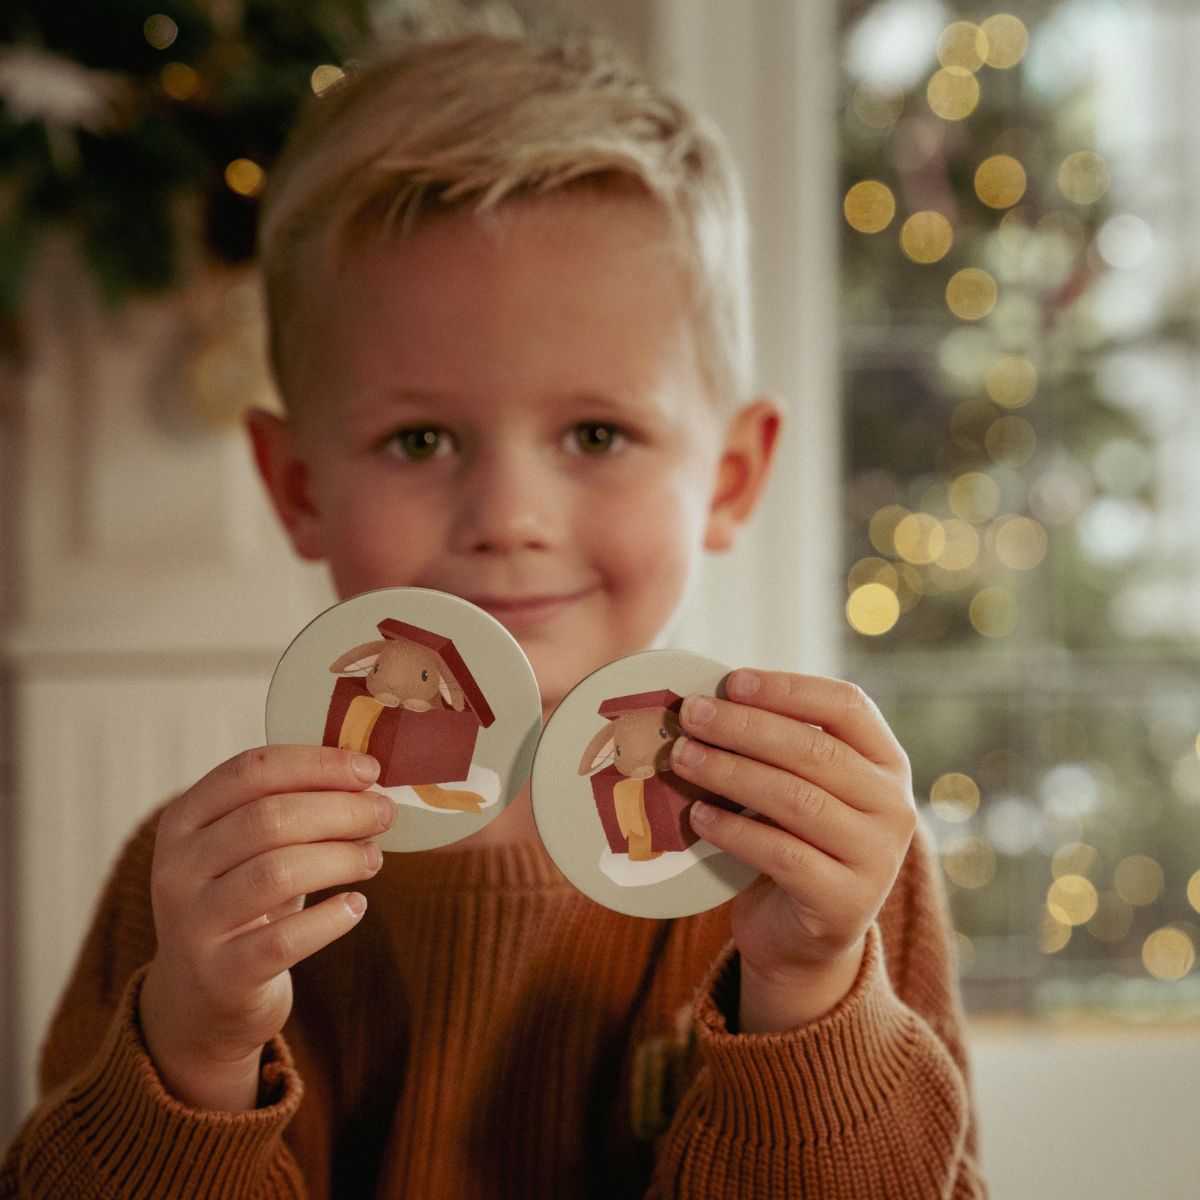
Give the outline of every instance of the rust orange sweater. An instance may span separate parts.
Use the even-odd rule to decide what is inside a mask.
[[[863,968],[850,995],[827,1017],[787,1035],[739,1035],[736,1031],[737,966],[724,909],[663,923],[628,917],[602,909],[568,885],[538,846],[388,856],[381,873],[365,887],[371,905],[358,929],[295,969],[295,1007],[283,1034],[265,1052],[259,1108],[235,1115],[191,1110],[166,1094],[139,1037],[136,992],[155,945],[148,884],[154,834],[151,821],[135,835],[117,864],[43,1050],[43,1098],[0,1165],[0,1197],[55,1200],[137,1198],[420,1198],[733,1197],[981,1197],[960,1017],[952,982],[943,901],[924,844],[918,840],[869,940]]]

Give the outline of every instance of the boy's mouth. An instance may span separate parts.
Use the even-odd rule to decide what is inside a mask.
[[[572,592],[554,592],[517,595],[498,595],[466,596],[465,598],[486,611],[509,628],[535,626],[557,617],[567,609],[593,592],[595,584]]]

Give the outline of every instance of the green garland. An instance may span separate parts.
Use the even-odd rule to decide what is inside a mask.
[[[114,306],[135,292],[163,290],[179,282],[196,232],[181,214],[198,214],[205,248],[218,261],[241,262],[253,254],[259,176],[251,166],[227,181],[228,165],[242,159],[267,171],[301,103],[312,93],[314,68],[345,63],[371,34],[374,5],[365,0],[15,0],[0,11],[0,313],[15,313],[21,306],[38,246],[52,226],[73,228],[101,295]]]

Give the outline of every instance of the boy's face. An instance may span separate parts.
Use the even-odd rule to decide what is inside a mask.
[[[665,218],[642,199],[559,196],[513,203],[490,225],[464,212],[441,218],[404,240],[370,242],[356,250],[339,274],[304,300],[289,375],[289,424],[258,416],[251,422],[261,467],[298,552],[328,561],[340,596],[403,584],[436,588],[464,597],[494,614],[520,642],[533,666],[548,710],[587,673],[615,658],[654,645],[676,612],[703,548],[724,549],[753,506],[770,456],[778,416],[765,401],[744,410],[730,423],[719,414],[701,375],[686,280],[668,246]]]

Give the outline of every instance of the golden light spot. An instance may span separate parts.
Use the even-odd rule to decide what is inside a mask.
[[[1145,855],[1132,855],[1123,859],[1114,870],[1114,887],[1119,896],[1130,904],[1137,906],[1149,905],[1159,898],[1164,885],[1164,873],[1157,862]]]
[[[866,86],[858,86],[853,95],[851,105],[856,116],[867,126],[874,129],[887,129],[894,125],[903,112],[905,102],[903,93],[892,93],[878,92]]]
[[[1028,462],[1035,452],[1037,444],[1036,433],[1029,422],[1018,416],[1003,416],[990,425],[985,435],[984,444],[989,457],[995,462],[1018,466]]]
[[[954,935],[954,950],[959,974],[968,974],[974,965],[976,958],[976,952],[974,944],[968,936],[960,932],[956,931]]]
[[[993,517],[999,507],[1000,497],[998,485],[988,476],[979,472],[967,472],[955,479],[949,488],[949,505],[956,516],[971,523],[980,523]]]
[[[957,272],[948,283],[946,290],[946,301],[951,311],[962,320],[976,321],[986,317],[995,307],[998,297],[998,290],[994,278],[987,272],[978,268],[967,268]]]
[[[159,83],[165,93],[173,99],[180,101],[191,99],[199,89],[199,77],[196,71],[188,65],[177,62],[172,62],[163,66],[159,74]]]
[[[1147,972],[1155,978],[1169,982],[1179,980],[1189,973],[1195,964],[1195,947],[1190,937],[1181,930],[1168,926],[1156,930],[1147,937],[1142,948],[1142,960]]]
[[[261,192],[265,182],[265,174],[260,166],[251,160],[243,158],[238,158],[229,163],[225,170],[225,180],[230,189],[243,196],[252,197]]]
[[[1018,203],[1025,193],[1027,185],[1027,176],[1022,164],[1011,156],[1002,154],[989,157],[977,169],[974,182],[976,193],[981,201],[988,206],[995,209],[1009,208]]]
[[[889,631],[896,623],[900,615],[900,602],[895,592],[881,583],[869,583],[856,588],[847,600],[845,609],[848,622],[855,631],[866,636],[878,636]]]
[[[1013,409],[1022,407],[1029,403],[1036,393],[1038,385],[1038,373],[1032,362],[1028,358],[1018,355],[1000,357],[989,370],[986,380],[986,389],[991,399],[999,406]]]
[[[159,13],[152,15],[145,20],[143,30],[146,40],[154,49],[163,50],[169,48],[177,39],[179,31],[177,23],[167,15]]]
[[[954,237],[952,225],[945,216],[935,211],[929,210],[913,214],[903,224],[900,234],[900,244],[905,255],[914,262],[921,264],[934,263],[946,256],[953,244]]]
[[[941,35],[937,44],[937,57],[944,68],[956,68],[973,73],[983,65],[988,52],[988,42],[979,25],[968,21],[957,21],[948,26]]]
[[[973,890],[986,886],[994,876],[997,863],[995,851],[989,843],[982,838],[973,836],[963,836],[950,839],[943,847],[941,854],[942,866],[948,878],[961,887]]]
[[[1106,161],[1098,154],[1088,151],[1080,151],[1068,156],[1060,166],[1058,177],[1059,188],[1065,197],[1074,204],[1089,205],[1096,202],[1106,193],[1109,183],[1109,171]]]
[[[1002,587],[990,587],[982,590],[975,595],[970,603],[969,614],[971,624],[981,635],[991,638],[1000,638],[1010,634],[1018,627],[1020,614],[1018,603],[1012,593]]]
[[[1043,909],[1039,924],[1039,948],[1042,953],[1051,954],[1056,953],[1061,950],[1069,943],[1072,933],[1072,927],[1056,918],[1051,912]]]
[[[915,607],[927,590],[922,575],[917,568],[907,563],[898,563],[896,567],[899,583],[897,590],[897,594],[902,613],[909,611]]]
[[[869,539],[876,550],[885,555],[892,555],[896,553],[894,534],[897,526],[909,513],[907,509],[897,505],[889,505],[877,511],[871,519],[868,526]]]
[[[936,560],[938,565],[948,571],[965,571],[972,567],[978,559],[980,544],[979,536],[971,524],[962,519],[952,518],[942,523],[944,546]]]
[[[940,118],[950,121],[963,120],[977,108],[980,96],[980,86],[974,74],[961,67],[949,67],[937,70],[928,84],[926,94],[930,108]]]
[[[1038,522],[1023,516],[1010,516],[999,519],[989,531],[997,556],[1004,565],[1014,570],[1032,570],[1042,562],[1047,552],[1048,540],[1045,530]]]
[[[843,207],[846,220],[858,232],[873,234],[885,230],[895,216],[896,204],[892,190],[880,181],[868,180],[857,183],[850,188],[845,197]]]
[[[1029,36],[1027,28],[1019,18],[1010,14],[995,14],[981,23],[981,31],[986,39],[987,47],[985,58],[987,65],[997,69],[1008,69],[1016,66],[1024,56],[1029,46]]]
[[[1194,910],[1200,913],[1200,870],[1197,870],[1189,879],[1186,890],[1189,903]]]
[[[1098,871],[1100,863],[1099,852],[1093,847],[1083,842],[1069,842],[1059,847],[1052,856],[1050,865],[1052,876],[1057,879],[1066,875],[1075,875],[1089,877]]]
[[[1046,908],[1056,920],[1071,926],[1083,925],[1093,917],[1098,907],[1098,894],[1094,885],[1084,875],[1069,874],[1058,877],[1051,885],[1047,893]]]
[[[1133,909],[1115,893],[1106,891],[1099,894],[1096,913],[1087,924],[1087,931],[1102,942],[1118,942],[1129,933],[1133,918]]]
[[[344,78],[344,72],[342,68],[332,64],[323,64],[317,66],[312,72],[310,78],[310,87],[314,94],[320,95]]]
[[[867,583],[881,583],[895,591],[899,584],[899,575],[895,565],[881,558],[872,556],[861,559],[850,568],[847,577],[848,590],[852,591]]]
[[[945,537],[941,524],[935,517],[926,513],[911,513],[898,522],[893,533],[893,540],[897,554],[906,561],[918,565],[926,565],[936,560],[944,549]]]
[[[933,784],[930,793],[930,801],[933,811],[942,819],[951,822],[965,821],[978,809],[981,797],[978,786],[970,776],[956,771],[941,775]]]

